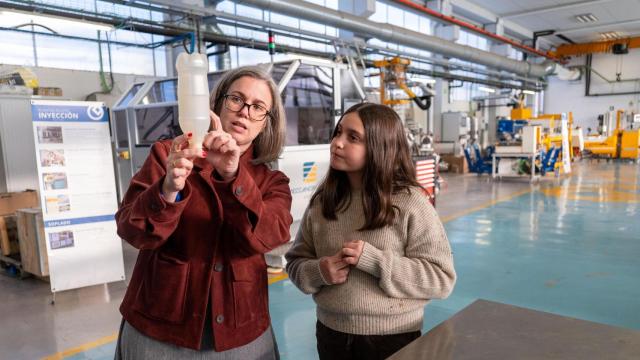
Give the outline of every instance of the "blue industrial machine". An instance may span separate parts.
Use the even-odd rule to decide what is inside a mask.
[[[543,177],[547,172],[554,172],[556,163],[562,150],[562,147],[557,148],[553,146],[545,153],[543,149],[541,156],[542,162],[540,166],[540,173]]]
[[[526,126],[529,124],[527,120],[520,120],[500,119],[497,123],[497,139],[502,143],[509,143],[517,139],[517,134],[521,132],[522,127]]]
[[[491,174],[492,170],[492,156],[495,150],[495,146],[490,146],[486,149],[486,153],[484,157],[482,155],[478,144],[475,143],[470,146],[464,148],[464,152],[468,165],[470,172],[480,175],[483,173]],[[473,147],[473,155],[472,157],[471,150]]]

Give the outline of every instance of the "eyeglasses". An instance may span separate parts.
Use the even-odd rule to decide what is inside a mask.
[[[231,111],[236,112],[241,112],[246,106],[248,109],[248,113],[250,120],[255,121],[262,121],[268,116],[273,116],[266,108],[261,105],[257,104],[250,104],[245,102],[244,99],[238,96],[229,94],[223,95],[224,99],[224,104],[225,108]]]

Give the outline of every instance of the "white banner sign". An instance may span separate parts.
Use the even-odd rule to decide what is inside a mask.
[[[286,147],[278,161],[278,169],[287,175],[290,179],[290,187],[292,195],[292,204],[291,213],[295,222],[301,219],[303,214],[309,203],[311,197],[329,169],[330,153],[330,144],[312,145]],[[296,236],[293,232],[292,238]]]
[[[32,103],[32,117],[41,200],[48,257],[51,289],[55,292],[116,281],[125,280],[121,239],[117,236],[114,215],[117,209],[117,198],[107,108],[100,102],[34,101]]]
[[[568,122],[566,113],[562,113],[561,127],[562,143],[562,159],[563,173],[567,174],[571,173],[571,162],[570,153],[573,151],[570,146],[569,141]]]

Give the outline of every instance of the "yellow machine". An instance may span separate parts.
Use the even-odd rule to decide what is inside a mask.
[[[412,85],[419,86],[423,89],[424,95],[419,97],[411,90],[407,81],[406,73],[408,66],[412,63],[409,59],[397,57],[389,59],[374,61],[374,66],[380,69],[380,100],[382,104],[393,106],[396,105],[408,104],[410,101],[414,101],[422,110],[428,110],[431,104],[431,96],[422,84],[410,84]],[[391,98],[390,90],[394,88],[398,88],[403,90],[409,98],[407,99],[395,99]]]
[[[511,111],[510,115],[512,120],[529,120],[532,116],[532,109],[525,106],[524,102],[525,98],[524,97],[524,93],[520,93],[518,100],[514,107]]]
[[[511,120],[526,120],[532,125],[538,125],[543,129],[540,139],[540,143],[544,146],[546,151],[549,151],[554,145],[557,149],[563,146],[563,138],[560,126],[556,122],[562,121],[562,114],[542,114],[536,117],[533,116],[532,109],[525,106],[523,94],[520,94],[519,100],[516,106],[511,111]],[[568,139],[569,149],[572,149],[572,139],[573,117],[572,113],[568,112],[568,122],[567,126],[568,130]],[[573,160],[573,151],[569,151],[570,160]],[[556,161],[556,167],[560,167],[561,161]],[[562,159],[562,155],[560,152],[558,160]]]
[[[624,111],[619,109],[616,113],[616,126],[609,136],[603,139],[599,139],[587,138],[584,145],[585,150],[594,155],[608,158],[617,159],[615,158],[637,160],[640,156],[640,129],[630,130],[623,130],[621,124],[621,119]]]
[[[625,159],[630,159],[637,160],[640,156],[639,157],[640,147],[640,129],[636,129],[634,130],[628,130],[622,131],[621,140],[620,154],[620,158]]]
[[[520,107],[517,107],[511,110],[511,119],[515,120],[517,119],[521,119],[526,120],[531,118],[532,116],[532,109],[530,108],[524,107],[523,108],[521,104]]]
[[[543,126],[546,130],[543,135],[542,139],[542,143],[547,151],[553,146],[557,148],[562,146],[563,139],[561,131],[561,128],[559,134],[556,121],[562,121],[562,114],[542,114],[538,116],[529,118],[530,122],[542,125],[542,122],[548,122],[548,126]],[[568,119],[567,127],[568,133],[568,140],[569,148],[573,148],[572,139],[573,117],[572,112],[568,112]],[[569,152],[571,159],[573,159],[573,151]]]

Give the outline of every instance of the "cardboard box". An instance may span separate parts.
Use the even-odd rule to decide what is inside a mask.
[[[19,241],[18,239],[16,217],[15,215],[5,215],[0,217],[0,249],[3,256],[7,256],[19,253]]]
[[[456,156],[449,154],[441,155],[441,160],[449,164],[449,172],[462,174],[464,173],[468,173],[468,164],[464,156]]]
[[[37,208],[35,209],[21,209],[16,212],[18,233],[20,249],[21,261],[23,270],[40,277],[49,276],[47,248],[41,209]]]
[[[22,192],[0,193],[0,216],[5,215],[10,215],[14,213],[17,209],[27,208],[38,207],[38,201],[37,192],[34,190],[27,190]]]
[[[63,96],[63,93],[61,88],[53,87],[38,87],[34,89],[34,95],[47,96]]]

